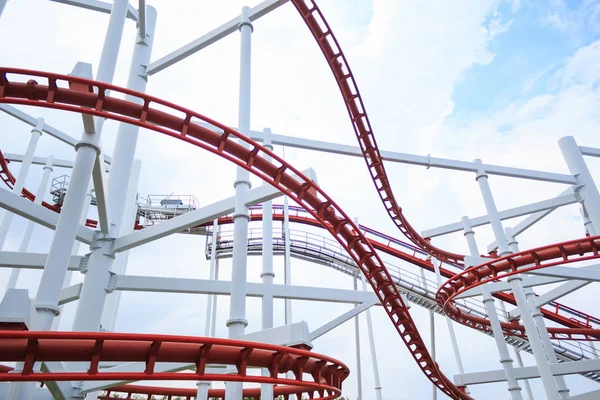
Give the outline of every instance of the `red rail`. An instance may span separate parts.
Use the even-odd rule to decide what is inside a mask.
[[[441,286],[436,296],[437,303],[443,307],[446,314],[459,323],[469,326],[480,325],[485,326],[481,330],[491,331],[489,321],[461,313],[453,301],[456,296],[468,290],[489,282],[506,278],[518,274],[554,266],[600,258],[600,235],[546,246],[513,254],[508,255],[468,269],[452,277]],[[588,328],[549,328],[548,331],[552,339],[585,340],[595,341],[600,340],[600,330]],[[523,327],[515,323],[502,323],[502,327],[506,334],[520,336],[525,336]]]
[[[21,372],[0,372],[0,381],[40,381],[125,380],[188,380],[245,382],[264,383],[292,386],[299,399],[305,393],[312,397],[316,391],[322,399],[333,399],[341,395],[342,384],[349,374],[348,368],[338,360],[301,349],[260,343],[227,339],[164,335],[132,334],[97,332],[87,333],[69,332],[0,331],[0,361],[24,362]],[[88,371],[42,372],[33,367],[36,362],[89,362]],[[144,362],[146,367],[143,372],[107,372],[99,368],[99,361],[120,362]],[[159,362],[195,364],[195,373],[156,372],[155,365]],[[236,365],[236,374],[223,374],[205,373],[206,364]],[[247,375],[247,367],[265,368],[269,370],[269,377]],[[294,378],[279,377],[289,371],[293,372]],[[305,380],[304,374],[311,376],[312,380]]]
[[[304,208],[330,232],[355,261],[369,282],[405,345],[425,375],[443,392],[453,398],[467,399],[471,398],[442,373],[432,358],[394,282],[375,249],[348,215],[314,182],[274,153],[241,134],[200,114],[154,97],[112,85],[65,75],[18,69],[0,68],[0,103],[8,103],[49,108],[88,114],[135,125],[165,134],[209,151],[247,170],[277,188]],[[221,134],[191,122],[191,118],[197,118],[220,130]],[[120,99],[107,95],[108,91],[112,94],[125,94],[138,101]],[[13,82],[8,79],[8,74],[25,80],[25,82]],[[45,84],[39,84],[35,79],[43,80]],[[160,104],[161,110],[151,107]],[[248,148],[237,142],[246,142]]]
[[[374,134],[363,102],[358,87],[347,60],[334,34],[316,3],[312,0],[291,0],[304,20],[323,53],[333,73],[342,95],[362,153],[373,182],[384,205],[391,219],[403,234],[420,248],[440,260],[461,265],[464,265],[464,256],[446,251],[433,246],[429,241],[421,237],[417,231],[409,224],[394,196]]]

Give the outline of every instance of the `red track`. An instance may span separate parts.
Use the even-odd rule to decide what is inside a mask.
[[[306,23],[323,53],[331,69],[339,87],[364,158],[374,184],[389,216],[402,233],[420,248],[440,260],[461,265],[464,265],[464,256],[445,251],[434,246],[417,232],[408,222],[396,200],[384,167],[383,159],[378,148],[364,104],[348,62],[336,38],[319,8],[313,0],[291,0],[294,5]]]
[[[492,281],[498,280],[529,271],[576,262],[599,258],[600,236],[595,236],[551,245],[508,255],[468,269],[452,277],[439,288],[437,295],[437,302],[443,307],[446,314],[459,323],[469,326],[483,325],[477,329],[491,331],[489,321],[462,314],[455,305],[453,299],[458,295],[470,289]],[[600,329],[548,328],[549,334],[554,339],[583,340],[600,340]],[[525,336],[522,325],[510,324],[503,324],[503,330],[508,334],[520,336]]]
[[[348,368],[342,363],[334,359],[304,350],[289,347],[226,339],[164,335],[130,334],[98,332],[87,333],[73,332],[0,331],[0,361],[24,361],[23,370],[19,373],[0,373],[0,381],[33,381],[132,380],[188,380],[246,382],[265,383],[293,386],[292,392],[301,397],[304,392],[312,396],[317,392],[322,399],[333,399],[341,395],[342,383],[349,374]],[[40,372],[34,369],[34,362],[90,362],[89,370],[80,372]],[[105,372],[99,368],[99,361],[120,362],[144,362],[146,367],[142,372]],[[157,362],[196,364],[196,373],[157,372],[154,367]],[[218,364],[235,365],[238,371],[234,374],[215,374],[205,373],[206,364]],[[246,375],[247,367],[266,368],[271,372],[269,377]],[[278,376],[289,371],[293,372],[295,379]],[[312,376],[312,381],[305,381],[304,373]]]
[[[70,76],[17,69],[0,68],[0,103],[8,103],[42,107],[89,114],[139,126],[168,135],[209,151],[242,167],[280,190],[304,208],[328,230],[347,251],[367,278],[397,331],[422,371],[438,388],[452,398],[471,399],[468,395],[456,386],[441,372],[429,353],[395,284],[376,251],[370,242],[342,209],[315,183],[275,154],[252,140],[229,128],[195,112],[151,96],[115,86]],[[107,91],[129,95],[138,99],[140,104],[105,95]],[[224,132],[220,134],[190,122],[193,116]],[[26,82],[12,82],[7,78],[7,74],[18,76]],[[160,105],[171,113],[152,108],[152,104]],[[247,143],[249,149],[236,142],[234,138]],[[46,85],[38,84],[33,78],[44,80]],[[268,161],[264,156],[270,156],[273,161]]]

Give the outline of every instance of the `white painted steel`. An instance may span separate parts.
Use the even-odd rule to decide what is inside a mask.
[[[512,399],[515,400],[522,400],[521,388],[518,383],[514,372],[513,361],[509,354],[507,346],[496,310],[495,305],[495,301],[490,292],[486,292],[484,286],[483,301],[492,330],[493,335],[500,358],[500,362],[502,365],[504,378],[508,383],[508,389]]]
[[[291,285],[291,243],[289,223],[289,210],[288,199],[286,195],[284,198],[284,220],[283,224],[284,240],[284,285]],[[292,324],[292,305],[291,300],[285,300],[285,324]]]
[[[94,11],[110,14],[112,7],[111,3],[97,0],[49,0],[55,2],[78,7]],[[130,5],[128,5],[127,18],[137,21],[138,19],[138,11]]]
[[[36,126],[32,129],[29,143],[25,153],[24,158],[12,190],[15,194],[20,195],[25,184],[25,181],[29,172],[34,154],[36,148],[42,133],[40,130],[44,123],[44,119],[38,119]],[[14,216],[13,212],[5,212],[1,223],[0,224],[0,249],[2,249],[11,224]]]
[[[50,174],[53,170],[53,157],[51,156],[47,158],[47,159],[41,180],[35,195],[34,204],[39,205],[41,204],[46,191],[50,176]],[[18,251],[22,254],[26,252],[28,248],[35,225],[33,221],[29,220],[28,222]],[[7,286],[7,290],[15,288],[20,272],[21,268],[14,268],[11,272]]]
[[[586,164],[582,154],[575,140],[571,135],[560,139],[558,143],[564,158],[570,171],[576,179],[576,190],[582,198],[582,204],[596,232],[600,232],[600,195],[589,170]]]
[[[361,362],[360,339],[360,323],[359,316],[358,314],[354,317],[355,329],[355,340],[356,362],[357,384],[357,400],[363,400],[362,387],[362,366]],[[353,279],[353,287],[356,292],[357,288],[357,279],[355,276]]]
[[[582,155],[596,157],[600,157],[600,150],[599,148],[595,148],[583,146],[579,146],[580,152],[581,150]]]
[[[186,58],[204,48],[237,31],[239,27],[241,19],[245,18],[250,22],[259,18],[274,10],[289,0],[266,0],[249,10],[247,16],[240,15],[179,49],[169,54],[150,64],[147,71],[148,75],[152,75]]]
[[[382,400],[382,387],[380,382],[379,371],[375,346],[375,342],[373,329],[371,317],[369,308],[366,310],[367,328],[369,338],[370,350],[373,371],[374,379],[374,387],[376,400]],[[361,275],[362,285],[362,291],[367,293],[367,288],[365,279],[364,275]]]

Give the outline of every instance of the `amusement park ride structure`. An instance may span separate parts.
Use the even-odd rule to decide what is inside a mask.
[[[563,137],[558,143],[570,173],[562,174],[379,150],[355,77],[330,26],[313,0],[266,0],[191,43],[153,62],[151,57],[157,13],[142,0],[134,8],[128,1],[54,0],[111,15],[96,75],[89,64],[78,63],[69,75],[0,66],[0,110],[32,126],[30,143],[23,155],[0,153],[0,177],[8,190],[0,190],[0,206],[5,209],[0,228],[0,247],[5,243],[14,214],[29,219],[19,252],[0,251],[0,265],[12,270],[0,307],[0,397],[11,399],[107,399],[114,395],[177,398],[272,399],[276,397],[333,399],[342,395],[342,384],[351,372],[341,361],[311,351],[314,340],[361,313],[366,312],[377,400],[382,399],[370,307],[381,306],[417,365],[432,383],[434,399],[439,391],[453,399],[470,399],[469,386],[504,381],[511,399],[534,398],[527,379],[541,379],[544,399],[599,399],[600,390],[572,396],[563,376],[575,373],[600,383],[600,362],[594,343],[600,339],[600,319],[559,302],[560,298],[599,280],[598,267],[589,261],[600,257],[600,195],[583,156],[600,157],[600,149],[579,146],[573,137]],[[283,5],[295,8],[316,40],[337,82],[358,142],[358,147],[250,130],[251,39],[255,21]],[[236,31],[241,38],[238,128],[233,129],[193,111],[145,94],[148,78]],[[237,165],[235,196],[204,205],[194,197],[174,194],[137,196],[141,163],[133,158],[140,126],[200,148]],[[475,175],[487,214],[419,233],[408,221],[394,195],[383,161],[462,171]],[[315,170],[299,171],[273,151],[274,144],[363,158],[379,197],[397,231],[386,235],[350,218],[318,183]],[[123,333],[113,332],[122,291],[208,294],[205,337]],[[132,276],[125,274],[129,250],[176,233],[206,235],[205,255],[210,262],[210,280]],[[561,206],[580,203],[586,236],[521,252],[516,237]],[[557,197],[501,211],[497,209],[488,181],[490,174],[567,185],[567,189]],[[427,346],[409,311],[410,303],[445,316],[459,373],[450,380],[435,360],[435,346]],[[465,372],[453,324],[461,324],[495,339],[501,370]],[[327,266],[362,282],[363,292],[290,285],[290,257]],[[355,304],[354,308],[311,332],[304,321],[291,323],[291,299]],[[84,130],[79,140],[22,111],[19,105],[81,113]],[[137,21],[137,33],[127,88],[111,85],[126,18]],[[34,157],[35,148],[43,132],[75,148],[75,161]],[[216,295],[230,295],[229,339],[215,337]],[[431,239],[462,230],[471,254],[461,255],[435,247]],[[47,254],[27,252],[35,223],[55,231]],[[246,333],[246,297],[262,298],[262,331]],[[15,287],[22,268],[44,270],[36,295]],[[113,157],[104,154],[101,138],[103,123],[108,119],[120,122]],[[475,241],[473,227],[490,224],[496,238],[483,257]],[[56,331],[62,304],[78,301],[71,332]],[[247,260],[249,255],[262,255],[262,283],[247,283]],[[156,380],[197,381],[197,388],[142,386],[127,383]],[[23,186],[32,165],[43,165],[43,176],[35,193]],[[284,255],[285,285],[274,284],[273,255]],[[218,280],[218,259],[232,258],[232,281]],[[274,299],[285,299],[285,325],[274,326]],[[69,176],[61,175],[48,186],[53,168],[71,168]],[[536,366],[523,366],[522,351],[533,354]],[[71,285],[72,270],[86,274],[82,283]],[[504,228],[503,220],[527,216],[512,228]],[[357,369],[359,399],[363,399],[360,362]],[[250,173],[266,182],[251,189]],[[226,382],[226,389],[209,389],[212,381]],[[90,206],[97,208],[97,220],[87,219]],[[556,285],[538,296],[535,288],[545,285]],[[79,244],[90,245],[86,256],[79,256]],[[10,170],[15,163],[21,163],[16,178]],[[283,205],[271,203],[284,194]],[[282,221],[282,228],[274,227],[273,221]],[[261,229],[249,224],[261,220]],[[243,388],[243,382],[261,385]],[[1,15],[7,0],[0,0]],[[52,193],[52,203],[42,200]],[[394,258],[398,266],[383,261]]]

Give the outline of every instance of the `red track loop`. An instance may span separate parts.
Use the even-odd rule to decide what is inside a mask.
[[[352,123],[357,139],[372,179],[383,204],[392,220],[402,233],[420,248],[440,260],[447,262],[464,265],[464,256],[445,251],[434,246],[427,240],[421,237],[417,231],[409,224],[394,196],[374,134],[362,99],[348,62],[336,38],[319,8],[313,0],[291,0],[299,12],[319,45],[329,65],[338,84]]]
[[[320,187],[274,153],[239,133],[200,114],[154,97],[115,86],[71,76],[17,69],[0,68],[0,102],[50,108],[89,114],[136,125],[174,137],[209,151],[242,167],[280,190],[304,208],[328,230],[347,251],[367,278],[396,329],[419,366],[429,379],[442,391],[452,398],[471,399],[468,395],[456,386],[441,372],[429,353],[403,300],[398,289],[373,246],[351,219]],[[207,122],[224,133],[217,133],[191,122],[192,117]],[[106,95],[109,90],[113,94],[128,94],[140,102],[123,100]],[[7,79],[7,74],[19,76],[26,82],[12,82]],[[153,104],[159,105],[173,114],[153,108]],[[249,149],[236,142],[234,138],[247,143]],[[37,83],[33,78],[44,80],[46,85]],[[273,157],[269,162],[265,156]],[[87,91],[80,91],[83,86]]]
[[[147,386],[127,385],[115,387],[109,389],[103,394],[97,397],[100,400],[110,400],[115,398],[110,396],[113,394],[125,394],[131,398],[134,394],[136,399],[144,399],[151,400],[153,395],[158,396],[165,396],[168,400],[182,398],[189,400],[196,398],[197,390],[193,388],[176,388]],[[274,386],[274,396],[283,396],[285,400],[288,400],[290,395],[297,394],[302,392],[302,388],[293,386]],[[260,388],[249,388],[243,390],[243,397],[255,400],[260,400]],[[208,399],[225,400],[225,389],[209,389],[208,394]],[[296,397],[299,399],[302,397]]]
[[[596,236],[550,245],[505,256],[466,270],[454,276],[443,284],[438,291],[436,297],[437,302],[443,307],[446,314],[459,323],[486,331],[491,331],[488,321],[461,313],[453,301],[456,296],[468,290],[492,281],[539,269],[593,259],[600,258],[600,236]],[[583,340],[600,341],[600,330],[587,328],[547,328],[552,339]],[[501,323],[505,334],[525,337],[524,327],[516,323]]]
[[[17,373],[0,373],[0,381],[68,381],[97,380],[187,380],[247,382],[292,385],[295,394],[301,395],[306,392],[313,399],[315,391],[323,399],[333,399],[340,395],[343,382],[349,374],[348,368],[337,360],[301,349],[251,342],[226,339],[164,335],[106,333],[11,331],[0,331],[0,361],[24,362],[22,371]],[[34,362],[89,362],[89,370],[80,372],[39,372],[34,369]],[[99,361],[120,362],[145,362],[145,369],[138,372],[104,372],[99,367]],[[195,373],[155,372],[156,362],[188,363],[197,365]],[[236,366],[237,372],[233,374],[215,374],[205,373],[206,364],[223,364]],[[247,375],[247,367],[267,368],[271,376]],[[278,376],[289,371],[293,372],[295,379]],[[305,374],[311,375],[312,379],[307,382]]]

